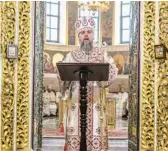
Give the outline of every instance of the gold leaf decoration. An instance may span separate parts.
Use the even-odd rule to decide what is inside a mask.
[[[13,126],[14,120],[13,122],[14,116],[14,61],[11,59],[6,59],[7,44],[13,44],[15,40],[15,10],[16,2],[9,1],[11,2],[1,2],[2,8],[1,13],[1,17],[2,21],[1,24],[1,28],[3,29],[1,34],[2,46],[1,44],[2,56],[2,88],[1,113],[1,131],[2,129],[1,135],[2,133],[1,142],[2,146],[1,147],[2,150],[13,150],[13,132],[14,124]]]
[[[144,37],[143,38],[143,64],[142,89],[142,93],[141,120],[141,146],[140,146],[142,150],[149,149],[153,150],[154,144],[154,96],[154,55],[155,35],[155,2],[149,1],[148,2],[144,2],[144,16],[143,33]]]
[[[158,60],[159,64],[158,71],[158,97],[157,116],[157,151],[167,151],[168,147],[168,106],[168,65],[168,60]],[[165,45],[168,49],[168,2],[164,1],[163,2],[159,2],[159,40],[161,44],[165,44]]]
[[[19,58],[18,63],[18,88],[17,109],[17,149],[21,149],[28,148],[29,130],[29,87],[30,67],[29,63],[30,43],[30,2],[28,1],[22,1],[18,3],[19,13],[19,42],[18,47],[19,51],[18,54]]]

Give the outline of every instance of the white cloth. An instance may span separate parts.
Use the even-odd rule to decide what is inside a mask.
[[[49,116],[50,114],[50,110],[49,99],[49,95],[47,91],[43,92],[43,115],[45,115]]]
[[[57,92],[56,95],[56,103],[60,104],[58,103],[60,102],[62,98],[62,94],[59,92]]]
[[[120,111],[119,110],[120,114],[119,112],[120,116],[127,114],[126,113],[126,108],[128,111],[128,93],[126,92],[120,93],[122,92],[118,93],[118,98],[117,105],[118,103],[118,108]]]
[[[56,115],[57,108],[56,99],[55,93],[52,91],[51,92],[47,91],[43,93],[43,115],[48,115],[48,116],[52,114],[52,115]]]
[[[52,90],[50,93],[49,91],[50,101],[50,115],[56,115],[57,107],[56,100],[56,96],[54,92]]]

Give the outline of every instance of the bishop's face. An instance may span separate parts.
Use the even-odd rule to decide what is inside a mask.
[[[93,39],[94,35],[92,30],[87,29],[83,29],[79,34],[79,39],[80,45],[82,42],[87,43],[93,43]]]
[[[93,31],[88,29],[85,29],[79,33],[79,37],[80,47],[81,49],[87,52],[90,52],[92,50],[93,46],[93,41],[94,37],[93,39],[94,36]]]

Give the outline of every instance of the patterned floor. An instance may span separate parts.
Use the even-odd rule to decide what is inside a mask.
[[[58,138],[43,138],[43,144],[42,151],[63,151],[64,149],[64,139]],[[115,140],[109,139],[109,147],[108,151],[128,151],[128,141],[126,140]]]
[[[116,118],[116,127],[115,129],[109,128],[109,138],[118,139],[127,139],[128,137],[128,121],[126,120],[122,120],[121,115],[121,108],[117,107]],[[59,117],[52,116],[54,117],[44,117],[43,120],[43,136],[48,137],[62,137],[65,135],[62,133],[60,133],[58,118]]]
[[[58,129],[59,127],[58,122],[58,118],[54,117],[46,117],[44,118],[43,119],[43,132],[45,132],[43,136],[43,145],[42,151],[63,151],[64,143],[64,139],[62,136],[56,139],[56,135],[58,135],[60,136],[60,133],[55,133],[55,129]],[[128,135],[128,121],[126,120],[122,120],[122,119],[120,115],[120,109],[118,108],[116,115],[117,115],[116,120],[116,129],[111,130],[112,138],[110,135],[109,138],[109,150],[107,151],[128,151],[128,139],[127,141]],[[45,136],[51,136],[49,137],[44,137]]]
[[[127,130],[123,129],[110,129],[108,135],[109,139],[126,139],[128,138],[128,134]],[[55,137],[64,138],[64,134],[65,136],[64,132],[61,131],[61,129],[57,130],[55,130],[43,129],[42,131],[43,137]]]

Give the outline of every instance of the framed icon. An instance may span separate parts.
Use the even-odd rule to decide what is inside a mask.
[[[7,44],[7,53],[6,57],[10,59],[17,59],[18,57],[18,49],[17,45],[13,44],[9,44],[8,46]]]
[[[166,59],[166,47],[162,44],[160,45],[155,45],[154,47],[155,55],[155,59]]]

